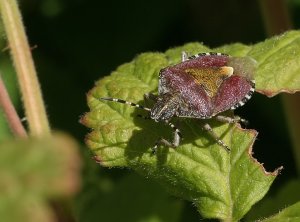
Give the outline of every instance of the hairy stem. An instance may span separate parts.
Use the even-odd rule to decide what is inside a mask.
[[[5,86],[2,80],[1,75],[0,78],[0,106],[1,106],[3,110],[11,130],[15,136],[25,138],[27,137],[27,134],[24,128],[16,111],[11,101]]]
[[[269,0],[260,0],[263,16],[267,33],[270,36],[281,33],[282,32],[288,30],[292,28],[292,24],[288,9],[287,4],[285,0],[275,0],[277,1]],[[292,141],[294,153],[298,174],[300,174],[300,122],[299,109],[300,111],[300,94],[298,93],[292,95],[283,95],[281,96],[289,128],[290,134]]]
[[[44,105],[38,80],[30,49],[25,32],[21,16],[16,0],[0,0],[0,9],[3,21],[11,52],[12,57],[16,70],[21,91],[23,99],[25,109],[25,113],[28,121],[30,133],[31,135],[36,136],[48,135],[50,133],[50,129]]]

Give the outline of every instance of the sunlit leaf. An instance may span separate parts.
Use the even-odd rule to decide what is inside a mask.
[[[181,52],[185,51],[191,54],[210,51],[220,51],[235,56],[248,56],[254,58],[258,63],[255,78],[259,92],[269,96],[275,95],[281,92],[294,92],[300,90],[300,76],[295,74],[300,70],[300,64],[297,60],[300,49],[297,43],[300,39],[300,32],[292,31],[251,46],[239,44],[228,45],[214,50],[198,43],[190,43],[181,47],[168,50],[165,54],[161,53],[145,53],[138,56],[131,62],[121,66],[108,77],[102,78],[88,94],[88,104],[91,110],[81,120],[83,124],[94,130],[86,136],[86,142],[93,152],[98,162],[107,167],[128,167],[137,171],[148,177],[156,179],[165,186],[168,191],[175,195],[193,202],[204,217],[236,221],[242,218],[256,202],[260,200],[268,190],[278,172],[267,173],[262,166],[252,156],[252,147],[257,133],[253,130],[243,130],[237,125],[219,124],[213,121],[209,122],[214,126],[214,130],[231,149],[230,155],[204,132],[200,129],[203,121],[179,119],[179,125],[184,137],[180,146],[176,149],[161,147],[156,155],[152,155],[151,149],[159,137],[172,138],[172,132],[167,126],[137,117],[139,115],[148,115],[146,113],[123,104],[104,101],[99,101],[100,97],[114,97],[145,105],[143,99],[143,94],[150,92],[157,93],[158,75],[160,68],[180,62]]]

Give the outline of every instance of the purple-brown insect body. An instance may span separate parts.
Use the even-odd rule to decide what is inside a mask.
[[[248,100],[246,97],[253,87],[253,83],[241,76],[237,75],[233,75],[224,81],[220,87],[217,95],[214,99],[213,102],[214,106],[213,115],[215,115],[221,112],[228,110],[232,107],[237,104],[241,104],[240,103],[241,100],[243,104],[244,103]]]
[[[165,68],[160,71],[159,86],[159,97],[177,101],[177,106],[172,107],[174,116],[205,119],[210,118],[221,112],[243,105],[251,96],[254,90],[254,82],[251,78],[249,72],[239,72],[240,69],[235,70],[235,66],[237,65],[241,66],[239,62],[248,63],[252,63],[248,66],[252,67],[253,63],[253,60],[249,58],[240,61],[236,58],[221,54],[217,55],[208,55],[191,58],[176,65],[170,66]],[[229,72],[233,70],[233,74]],[[167,109],[162,106],[161,108]]]
[[[160,144],[175,148],[180,145],[181,134],[180,130],[171,122],[172,117],[182,117],[204,119],[215,118],[219,121],[229,123],[244,122],[246,121],[238,117],[231,118],[218,114],[227,110],[236,108],[245,104],[251,97],[254,92],[255,86],[253,75],[256,65],[256,61],[248,57],[233,57],[220,53],[202,53],[189,57],[183,51],[182,58],[182,62],[176,65],[167,67],[161,70],[159,76],[158,95],[154,95],[150,93],[145,94],[145,98],[153,99],[154,103],[152,108],[145,107],[141,105],[121,99],[109,97],[102,97],[99,99],[122,103],[142,109],[149,112],[149,117],[157,122],[163,121],[170,126],[174,132],[174,137],[172,142],[161,137],[152,149],[154,153]],[[203,127],[217,142],[229,152],[230,149],[214,132],[207,122]]]

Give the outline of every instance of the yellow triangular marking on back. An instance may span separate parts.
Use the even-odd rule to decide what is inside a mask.
[[[213,97],[215,96],[217,92],[219,87],[224,80],[232,75],[234,71],[232,67],[226,66],[222,66],[224,67],[218,67],[198,68],[194,68],[186,69],[185,72],[193,76],[195,80],[196,83],[201,85],[204,89],[209,97]]]

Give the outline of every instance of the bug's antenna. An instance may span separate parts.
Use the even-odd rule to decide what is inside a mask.
[[[116,102],[125,104],[135,107],[145,110],[149,112],[151,111],[151,109],[138,104],[127,101],[121,99],[108,97],[101,97],[98,99],[104,100]]]

